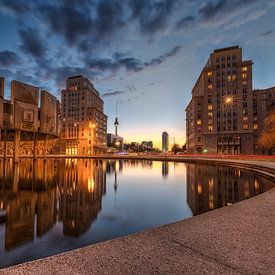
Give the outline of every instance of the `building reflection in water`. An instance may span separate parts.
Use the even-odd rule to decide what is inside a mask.
[[[119,180],[123,177],[134,181],[139,181],[140,177],[144,180],[148,176],[149,190],[158,190],[164,182],[158,179],[162,176],[165,181],[165,190],[178,192],[178,187],[185,179],[186,171],[187,189],[187,204],[183,197],[178,199],[182,202],[179,218],[186,209],[191,214],[188,204],[195,215],[242,200],[266,191],[273,187],[272,182],[250,172],[231,168],[190,164],[186,164],[182,178],[173,178],[176,164],[167,162],[155,163],[151,161],[123,160],[113,160],[57,159],[37,160],[27,159],[21,160],[18,165],[13,165],[12,160],[6,160],[0,159],[0,231],[3,235],[4,250],[10,253],[2,252],[3,260],[0,264],[5,265],[5,254],[12,258],[20,249],[14,249],[34,240],[36,246],[40,246],[39,239],[44,238],[45,242],[51,233],[57,231],[58,241],[63,238],[66,248],[60,247],[59,253],[68,248],[75,248],[77,241],[71,247],[71,237],[77,238],[88,231],[96,220],[102,208],[102,198],[106,193],[106,174],[113,190],[106,202],[107,207],[111,205],[113,198],[116,211],[111,207],[111,214],[115,213],[119,219],[114,219],[120,229],[113,236],[118,236],[125,226],[125,212],[120,216],[119,211],[128,211],[127,207],[132,208],[131,199],[127,201],[127,188],[132,189],[128,184],[126,190],[119,186]],[[106,224],[112,228],[112,219],[108,220],[108,213],[100,220],[101,225],[97,229],[97,236],[90,236],[85,244],[96,242],[101,230],[110,238],[112,233]],[[121,200],[127,204],[124,208],[116,207],[116,195],[121,190]],[[148,190],[138,185],[134,186],[141,194],[135,192],[133,196],[143,196]],[[23,258],[34,259],[40,247],[26,246],[27,251],[30,247],[36,252]],[[161,188],[159,193],[164,197],[160,201],[149,198],[155,204],[163,204],[163,200],[167,194],[161,194]],[[135,226],[139,227],[143,220],[138,220]],[[59,235],[59,228],[62,228],[63,237]],[[176,197],[176,193],[169,193],[172,198]],[[177,168],[182,169],[185,164],[181,164]],[[139,204],[133,206],[139,209]],[[154,188],[150,184],[152,179]],[[79,238],[79,243],[84,238]],[[50,252],[52,247],[47,247]],[[43,251],[43,256],[48,253]],[[179,185],[173,183],[178,181]]]
[[[163,161],[162,164],[162,174],[163,178],[167,178],[169,174],[169,162]]]
[[[63,169],[59,179],[60,201],[60,214],[59,218],[63,223],[63,233],[66,235],[77,237],[88,230],[92,223],[97,217],[98,212],[101,210],[102,204],[102,197],[106,192],[106,184],[105,165],[99,160],[86,160],[69,159],[61,161],[65,165],[65,169]]]
[[[186,163],[187,183],[187,201],[192,211],[193,215],[201,214],[220,207],[227,206],[245,199],[252,197],[269,190],[274,187],[273,183],[271,181],[249,171],[241,170],[235,168],[192,164]]]
[[[0,223],[5,223],[5,250],[8,251],[33,240],[36,236],[41,237],[51,229],[58,222],[63,223],[63,234],[76,237],[88,230],[101,208],[102,197],[106,192],[106,165],[102,161],[84,160],[73,160],[69,159],[59,160],[35,160],[25,160],[14,166],[11,160],[0,160]]]

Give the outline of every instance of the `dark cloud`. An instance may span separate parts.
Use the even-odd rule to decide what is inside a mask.
[[[166,0],[154,1],[150,0],[146,1],[132,0],[130,6],[132,9],[132,14],[133,18],[137,18],[140,26],[141,33],[148,34],[152,34],[164,30],[167,26],[171,18],[171,14],[175,7],[178,2],[177,0]]]
[[[46,48],[45,46],[46,42],[44,41],[43,40],[38,31],[32,28],[26,28],[28,29],[20,30],[19,32],[22,43],[21,48],[24,52],[30,55],[36,59],[40,59],[44,58],[46,52]]]
[[[96,24],[97,35],[99,36],[103,36],[112,32],[118,29],[124,25],[126,21],[125,20],[122,3],[122,1],[106,0],[101,0],[103,1],[99,1],[99,3],[97,7],[97,15]]]
[[[182,29],[183,29],[190,26],[190,24],[195,22],[195,20],[196,20],[194,16],[187,16],[185,17],[184,17],[176,23],[175,29],[177,30]]]
[[[268,30],[270,31],[263,32],[259,35],[263,36],[268,36],[272,34],[273,32],[273,30]]]
[[[27,12],[31,10],[31,3],[28,1],[20,0],[22,1],[14,0],[3,0],[0,2],[1,6],[1,9],[5,9],[11,12],[16,15],[22,15],[22,14]]]
[[[15,65],[20,63],[20,57],[15,52],[9,51],[1,51],[0,54],[0,65],[7,68],[8,67]]]
[[[174,56],[178,54],[182,48],[182,46],[175,46],[174,48],[165,54],[160,56],[157,58],[155,58],[148,62],[144,63],[145,67],[148,67],[158,65],[164,62],[165,61],[169,58]]]
[[[108,92],[103,94],[102,97],[108,97],[120,95],[126,93],[126,91],[115,91],[111,92]]]
[[[69,45],[73,45],[77,43],[80,38],[88,34],[91,30],[94,24],[93,20],[90,16],[89,10],[85,9],[81,10],[72,5],[68,5],[60,6],[44,5],[40,7],[40,13],[45,22],[49,27],[51,32],[62,35],[65,39]]]
[[[86,66],[90,69],[96,71],[106,72],[110,72],[114,73],[120,69],[124,69],[123,68],[127,71],[132,72],[138,72],[144,69],[149,67],[158,65],[162,63],[168,59],[169,58],[178,54],[182,47],[183,46],[176,46],[171,50],[163,55],[162,55],[147,62],[143,62],[140,60],[133,57],[126,57],[122,54],[117,53],[112,57],[114,58],[110,58],[92,59],[86,60]]]
[[[245,8],[257,2],[257,0],[221,0],[215,1],[209,0],[205,5],[199,9],[199,12],[202,16],[205,21],[210,21],[216,17],[221,15],[224,16],[231,13],[236,10],[238,10],[241,8]]]
[[[115,0],[87,1],[89,0],[77,1],[73,1],[69,4],[64,0],[58,5],[40,4],[38,11],[40,17],[52,33],[62,36],[70,46],[78,46],[83,51],[91,50],[95,47],[100,47],[102,43],[111,44],[114,36],[116,36],[119,30],[128,25],[137,23],[138,30],[143,34],[150,35],[163,30],[168,26],[173,12],[175,8],[182,0],[130,0],[127,1]]]

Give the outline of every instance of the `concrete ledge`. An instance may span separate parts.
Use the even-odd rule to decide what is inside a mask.
[[[181,273],[198,274],[225,274],[258,273],[273,274],[275,269],[275,188],[265,193],[245,201],[191,218],[187,220],[168,225],[98,244],[89,246],[54,256],[0,270],[0,274],[87,274],[92,273],[109,274],[172,273],[177,274]],[[275,170],[273,164],[268,163],[264,164],[254,163],[258,170],[262,165],[268,169],[267,173],[271,176]]]

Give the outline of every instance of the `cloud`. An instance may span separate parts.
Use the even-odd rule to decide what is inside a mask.
[[[150,0],[146,1],[132,0],[130,6],[132,10],[132,17],[138,19],[139,24],[141,33],[146,34],[153,34],[164,30],[167,26],[171,18],[171,13],[173,12],[174,8],[179,1],[173,0],[166,0],[154,1]]]
[[[14,65],[19,64],[21,59],[18,55],[18,54],[12,51],[1,51],[0,54],[0,65],[6,68],[11,66]]]
[[[103,94],[102,97],[108,97],[120,95],[126,93],[126,91],[115,91],[111,92],[108,92]]]
[[[212,22],[216,20],[218,18],[224,20],[225,20],[230,16],[235,16],[234,12],[240,13],[243,9],[247,11],[248,7],[253,5],[258,2],[255,0],[221,0],[215,1],[209,0],[211,1],[206,2],[204,6],[203,6],[199,9],[199,13],[202,17],[204,22]]]
[[[184,17],[176,23],[175,30],[183,29],[189,26],[190,26],[190,24],[195,22],[196,20],[194,16],[189,15]]]
[[[26,28],[28,29],[20,30],[19,33],[22,43],[21,48],[25,53],[30,55],[34,58],[37,59],[41,59],[45,57],[46,49],[45,45],[46,43],[42,38],[38,30],[31,28]]]
[[[136,87],[133,85],[126,85],[125,88],[125,90],[119,90],[107,92],[102,95],[102,97],[108,97],[115,96],[127,93],[132,93],[136,91]]]
[[[273,30],[271,30],[264,32],[260,33],[261,36],[268,36],[272,34],[273,34]]]
[[[98,58],[100,59],[91,58],[88,60],[86,60],[86,66],[91,70],[103,72],[116,73],[119,69],[124,69],[129,72],[140,72],[146,68],[154,66],[159,65],[164,62],[169,58],[178,54],[182,47],[183,46],[176,46],[168,52],[156,58],[154,58],[146,62],[142,62],[142,61],[136,58],[132,57],[128,57],[123,54],[118,53],[114,54],[112,58]]]
[[[19,16],[31,10],[31,3],[28,1],[9,0],[2,0],[1,3],[1,10],[8,11],[6,12],[10,13],[15,16]]]
[[[182,46],[175,46],[174,48],[165,54],[160,56],[157,58],[155,58],[150,61],[145,63],[145,67],[155,66],[160,64],[167,60],[169,58],[174,56],[178,54],[182,48]]]
[[[58,34],[64,37],[66,41],[69,45],[75,45],[79,39],[88,34],[93,29],[94,23],[91,17],[90,18],[89,10],[85,9],[78,9],[77,6],[67,4],[67,5],[58,6],[48,5],[43,5],[39,7],[39,11],[41,16],[43,20],[49,28],[51,32]]]

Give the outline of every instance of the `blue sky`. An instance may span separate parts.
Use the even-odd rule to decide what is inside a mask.
[[[89,78],[103,97],[105,104],[105,112],[108,116],[108,132],[113,132],[113,125],[116,103],[118,103],[120,125],[119,132],[128,141],[153,140],[155,144],[160,145],[162,131],[166,130],[179,144],[183,144],[185,137],[185,108],[191,97],[191,90],[201,70],[213,49],[235,45],[240,45],[243,49],[244,59],[253,59],[253,88],[265,88],[275,85],[274,65],[275,61],[275,0],[257,0],[112,0],[46,1],[0,0],[0,75],[6,78],[5,96],[10,97],[10,80],[15,79],[46,89],[59,97],[60,91],[65,85],[65,77],[81,74]]]

